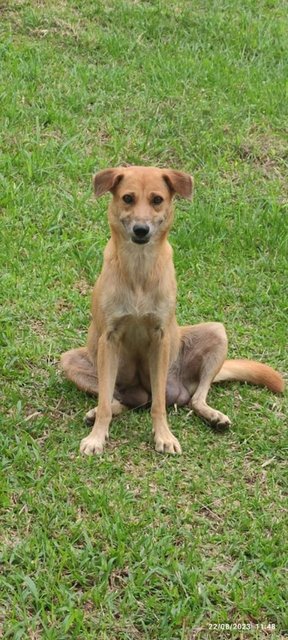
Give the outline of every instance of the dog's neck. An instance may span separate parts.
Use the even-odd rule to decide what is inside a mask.
[[[122,274],[129,283],[132,289],[136,289],[140,287],[145,288],[146,282],[151,286],[152,282],[156,283],[160,278],[163,273],[163,264],[168,260],[172,260],[172,249],[167,239],[167,234],[159,240],[140,245],[126,240],[120,239],[111,229],[111,238],[108,246],[110,258],[116,261],[119,277]]]

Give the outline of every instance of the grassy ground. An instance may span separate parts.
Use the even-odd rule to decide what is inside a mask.
[[[230,356],[254,357],[285,371],[287,316],[287,208],[285,212],[285,181],[287,177],[287,149],[285,145],[286,104],[284,91],[287,5],[280,0],[210,0],[171,0],[39,1],[14,0],[1,6],[1,262],[2,420],[1,439],[3,452],[1,618],[2,638],[127,640],[136,639],[285,638],[288,630],[285,572],[287,534],[284,530],[286,437],[285,400],[267,391],[237,384],[214,387],[210,401],[234,420],[230,433],[218,435],[185,410],[170,411],[170,422],[184,449],[183,457],[164,457],[153,452],[149,414],[130,413],[114,422],[105,456],[91,459],[79,456],[79,442],[87,431],[81,419],[94,402],[60,377],[57,367],[60,352],[84,343],[89,319],[90,290],[100,266],[108,234],[105,199],[93,202],[90,176],[97,169],[125,162],[174,166],[192,173],[197,183],[194,204],[178,202],[175,226],[171,235],[179,284],[178,317],[183,324],[215,319],[224,321],[230,338]]]

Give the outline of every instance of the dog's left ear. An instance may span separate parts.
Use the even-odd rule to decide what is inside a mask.
[[[123,172],[118,168],[110,168],[99,172],[94,176],[93,180],[94,190],[96,197],[100,197],[101,196],[109,191],[113,192],[113,191],[119,183],[123,176]]]
[[[188,174],[183,172],[172,170],[163,170],[163,178],[168,186],[173,196],[176,194],[183,198],[190,199],[192,198],[193,184],[193,178]]]

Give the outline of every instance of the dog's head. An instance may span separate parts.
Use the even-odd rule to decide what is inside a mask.
[[[192,195],[193,181],[191,176],[183,172],[165,169],[135,166],[106,169],[96,174],[94,178],[94,187],[96,198],[110,191],[113,197],[109,210],[109,221],[112,230],[126,240],[139,244],[146,244],[166,236],[171,225],[173,217],[172,202],[173,198],[176,194],[183,198],[191,199]]]

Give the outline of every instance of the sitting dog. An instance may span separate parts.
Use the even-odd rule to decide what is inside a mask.
[[[193,182],[190,175],[175,170],[135,166],[105,169],[94,176],[94,187],[97,198],[110,191],[113,196],[108,213],[111,235],[104,252],[103,268],[94,288],[92,308],[92,322],[89,328],[87,346],[65,352],[61,358],[61,366],[66,376],[82,390],[98,396],[98,407],[87,413],[87,419],[94,424],[91,433],[82,440],[80,449],[84,454],[102,453],[112,416],[128,409],[150,404],[156,451],[181,454],[180,444],[169,428],[166,413],[166,405],[187,405],[213,426],[229,427],[230,421],[227,416],[209,406],[206,399],[211,383],[228,380],[237,380],[265,386],[275,392],[282,392],[285,385],[280,374],[267,365],[247,360],[227,360],[227,339],[225,329],[221,323],[215,322],[179,327],[175,317],[176,295],[176,284],[171,245],[167,238],[173,219],[173,199],[176,194],[183,198],[191,199]]]

